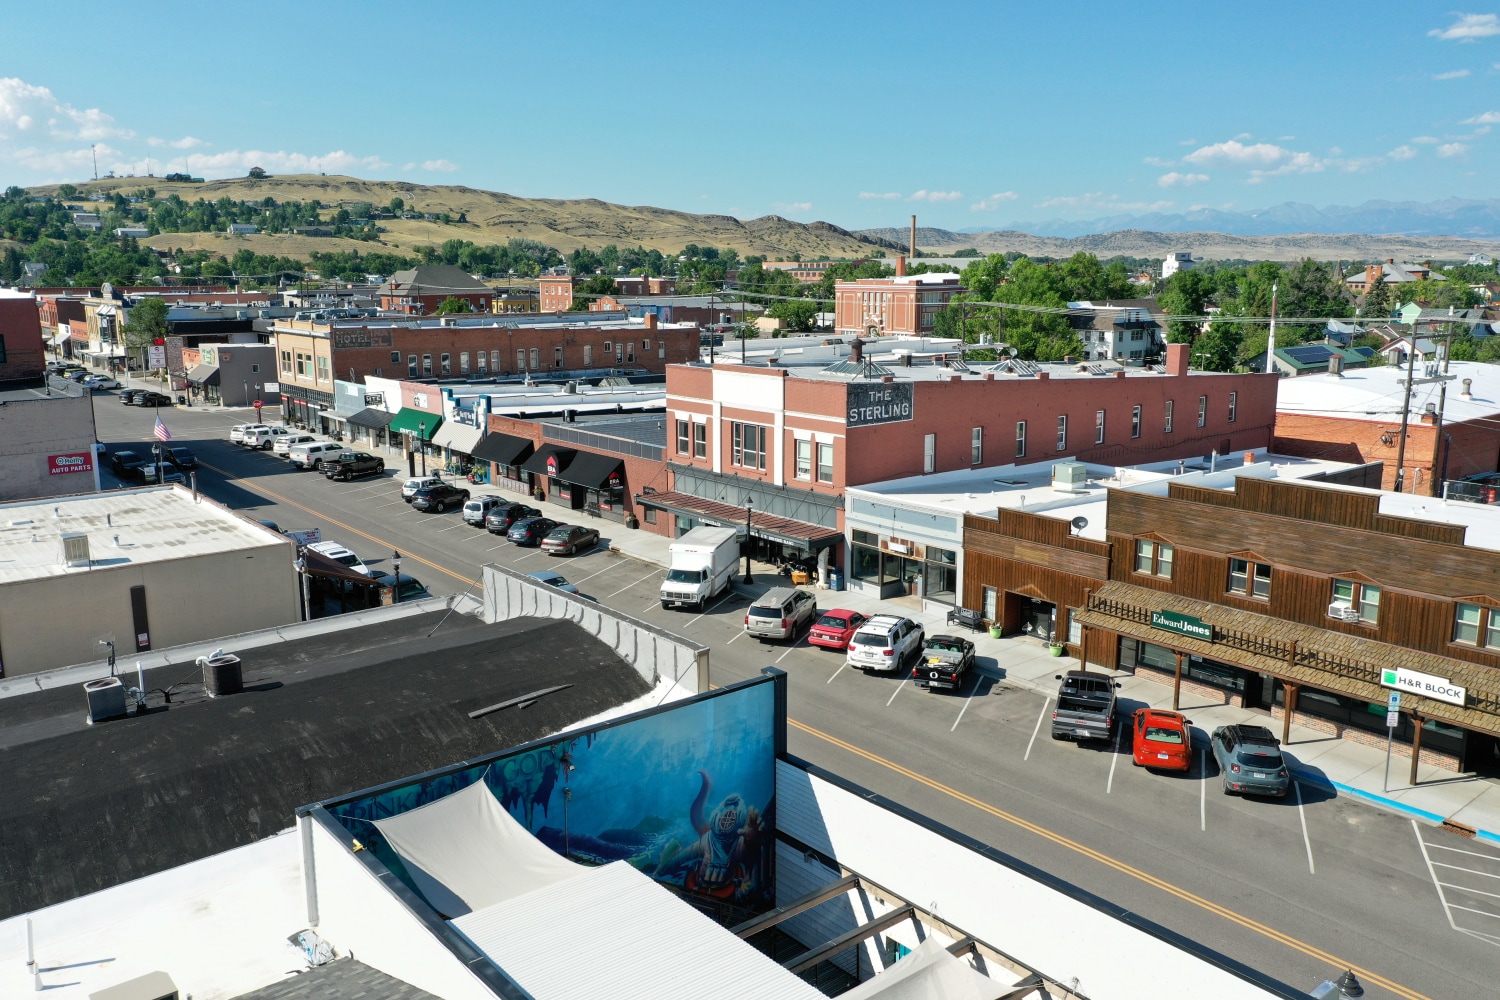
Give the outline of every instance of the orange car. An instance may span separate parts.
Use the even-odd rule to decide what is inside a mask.
[[[1133,763],[1137,766],[1163,770],[1188,771],[1191,765],[1191,750],[1190,721],[1179,713],[1143,707],[1134,713]]]

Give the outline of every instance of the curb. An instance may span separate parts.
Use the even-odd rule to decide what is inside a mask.
[[[1298,768],[1293,768],[1294,773],[1311,784],[1332,789],[1338,793],[1411,817],[1425,820],[1440,826],[1449,818],[1441,814],[1402,802],[1387,795],[1371,792],[1320,776],[1310,776]],[[1500,834],[1482,829],[1476,829],[1476,839],[1500,845]]]

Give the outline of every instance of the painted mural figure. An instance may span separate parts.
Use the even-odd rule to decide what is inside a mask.
[[[746,803],[738,793],[730,793],[706,817],[703,810],[713,784],[705,771],[699,771],[701,782],[700,790],[691,807],[690,816],[693,827],[700,837],[697,846],[699,857],[696,867],[688,874],[686,887],[722,898],[733,897],[760,884],[760,842],[764,827],[759,811]]]

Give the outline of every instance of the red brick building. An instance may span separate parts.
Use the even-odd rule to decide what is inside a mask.
[[[788,272],[801,283],[810,284],[820,281],[829,268],[837,264],[850,264],[857,266],[868,262],[868,258],[855,260],[789,261],[763,261],[761,267],[765,270],[779,270]]]
[[[472,312],[489,313],[491,309],[494,291],[458,267],[449,265],[423,265],[413,269],[395,272],[380,289],[381,309],[411,315],[432,315],[444,300],[451,298],[467,302]]]
[[[574,289],[579,280],[572,275],[546,275],[539,278],[539,308],[541,312],[562,312],[570,309],[574,296]]]
[[[39,383],[45,372],[45,359],[37,299],[32,295],[0,288],[0,387],[15,387]]]
[[[936,317],[962,289],[957,274],[946,272],[905,275],[905,258],[897,258],[896,276],[843,281],[835,283],[835,327],[838,334],[874,337],[896,334],[929,335],[933,332]]]

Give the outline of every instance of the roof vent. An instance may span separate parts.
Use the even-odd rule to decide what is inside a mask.
[[[1462,381],[1462,390],[1459,397],[1466,400],[1472,400],[1472,378],[1464,378]]]
[[[91,566],[89,539],[87,533],[62,533],[62,538],[64,563],[69,567],[87,567]]]

